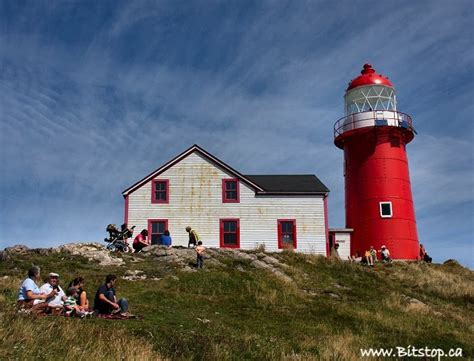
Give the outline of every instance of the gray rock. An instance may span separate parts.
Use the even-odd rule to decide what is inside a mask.
[[[293,282],[293,279],[281,271],[277,269],[273,268],[272,267],[271,271],[276,277],[286,282],[291,283]]]
[[[334,287],[339,289],[350,290],[351,290],[351,288],[346,286],[344,286],[338,283],[334,284]]]
[[[423,302],[415,298],[409,298],[408,301],[410,304],[425,305],[425,306],[427,305]]]
[[[148,254],[146,253],[148,253],[153,255],[157,257],[162,257],[170,255],[174,253],[174,252],[173,248],[171,248],[164,246],[156,245],[152,245],[142,249],[142,253]]]
[[[228,256],[233,255],[234,251],[230,249],[220,248],[210,248],[209,250],[208,248],[208,253],[214,253],[218,255]]]
[[[120,266],[125,263],[122,258],[116,256],[112,256],[112,253],[107,250],[101,245],[97,243],[70,243],[57,248],[62,252],[67,252],[73,255],[85,257],[89,260],[93,260],[99,262],[100,265],[105,266]],[[113,255],[118,255],[121,253],[116,253]]]
[[[253,261],[258,259],[256,255],[252,254],[248,254],[244,252],[239,251],[235,250],[237,251],[234,251],[233,256],[234,259],[239,260]]]
[[[29,247],[28,247],[25,245],[13,245],[15,246],[5,248],[5,252],[10,253],[26,253],[28,250],[29,252]]]
[[[312,290],[307,289],[303,289],[302,291],[312,297],[314,297],[318,295],[318,293]]]
[[[197,320],[201,322],[207,324],[205,323],[209,323],[212,322],[208,319],[205,319],[197,318]]]
[[[185,266],[183,269],[184,272],[197,272],[197,269],[189,267],[190,266]]]
[[[333,298],[337,298],[337,299],[341,298],[341,296],[335,293],[330,290],[324,290],[323,293]]]
[[[143,280],[147,279],[146,275],[142,274],[144,275],[130,275],[121,277],[122,279],[132,281]]]
[[[31,251],[42,256],[47,256],[53,253],[53,252],[51,248],[39,248],[35,249],[32,249]]]
[[[9,260],[10,256],[9,255],[6,251],[0,251],[0,261],[5,261]]]
[[[136,276],[144,273],[143,271],[139,270],[128,270],[124,273],[127,275]]]
[[[293,281],[291,278],[278,269],[266,263],[259,260],[255,260],[250,263],[250,265],[258,269],[268,271],[272,273],[278,278],[286,282],[292,283]]]
[[[285,268],[288,268],[289,266],[285,264],[280,262],[279,260],[274,257],[266,255],[261,259],[264,263],[265,262],[274,266]]]
[[[258,269],[262,269],[269,270],[272,268],[267,264],[266,263],[259,260],[254,260],[249,264],[252,266]]]
[[[209,264],[220,267],[224,267],[225,265],[217,259],[212,257],[209,257],[209,256],[205,258],[205,264]]]
[[[169,255],[163,256],[158,258],[158,262],[173,263],[179,263],[181,262],[180,258],[176,255],[171,254]]]

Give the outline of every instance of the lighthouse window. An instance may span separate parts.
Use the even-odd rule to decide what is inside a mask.
[[[392,202],[381,202],[379,203],[380,211],[380,216],[383,218],[391,218],[393,214],[392,209]]]

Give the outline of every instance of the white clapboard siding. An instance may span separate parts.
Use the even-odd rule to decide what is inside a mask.
[[[350,250],[351,234],[348,232],[335,232],[334,235],[334,241],[339,244],[339,246],[338,253],[342,260],[348,260],[350,257]]]
[[[151,204],[151,180],[128,195],[128,224],[137,226],[135,234],[148,227],[148,219],[167,219],[174,246],[187,246],[188,235],[184,228],[189,225],[196,229],[207,247],[219,247],[220,218],[236,218],[240,220],[240,249],[254,249],[262,243],[267,251],[278,251],[278,219],[296,219],[297,251],[308,253],[326,254],[326,237],[323,196],[256,196],[254,190],[240,182],[240,203],[222,203],[222,178],[233,178],[198,153],[194,152],[153,179],[169,179],[169,204]]]

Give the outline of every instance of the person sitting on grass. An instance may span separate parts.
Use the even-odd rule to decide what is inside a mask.
[[[82,277],[78,277],[71,281],[70,283],[68,287],[68,288],[72,287],[76,288],[77,292],[77,296],[76,299],[77,305],[81,307],[88,312],[89,308],[89,302],[88,300],[86,291],[83,290],[84,284],[84,278]]]
[[[114,288],[116,281],[117,276],[110,274],[106,276],[105,284],[101,285],[97,291],[95,296],[94,305],[94,311],[98,314],[111,314],[120,313],[125,316],[128,315],[128,303],[126,299],[122,298],[117,301],[115,288]]]
[[[74,316],[78,317],[83,318],[92,313],[87,312],[84,308],[78,305],[77,306],[77,301],[78,293],[76,288],[72,286],[67,289],[67,297],[65,301],[64,302],[64,307],[65,315],[69,317],[73,317]]]
[[[56,296],[57,291],[54,289],[48,293],[42,293],[36,283],[40,278],[40,267],[34,266],[28,270],[28,276],[22,283],[19,289],[17,301],[17,304],[20,309],[29,309],[32,313],[37,314],[43,314],[48,312],[49,308],[48,303],[44,302],[45,300],[50,299]]]
[[[148,234],[148,230],[144,229],[135,237],[135,238],[133,242],[133,249],[135,250],[134,253],[138,253],[144,248],[150,245],[149,240],[147,240]]]
[[[373,248],[375,247],[371,246],[369,251],[372,258],[372,265],[376,265],[375,264],[377,261],[377,251]]]
[[[429,256],[426,251],[423,245],[421,243],[420,245],[420,250],[419,248],[420,256],[420,260],[428,263],[432,263],[432,257]]]
[[[196,248],[195,249],[197,256],[197,268],[203,269],[204,255],[206,249],[203,245],[202,241],[198,241],[198,244]]]
[[[40,291],[42,293],[48,294],[52,292],[50,291],[56,290],[57,292],[54,296],[45,300],[45,301],[51,309],[51,313],[56,314],[60,314],[63,308],[63,303],[67,297],[59,284],[59,274],[52,272],[47,275],[48,276],[47,280],[45,284],[41,286]]]
[[[367,264],[369,266],[374,266],[374,263],[372,255],[370,250],[367,250],[364,255],[364,261],[363,263]]]
[[[331,247],[330,252],[330,256],[332,259],[336,259],[340,260],[341,258],[339,254],[339,244],[336,242],[335,241]]]
[[[390,253],[388,249],[387,249],[385,245],[382,245],[380,252],[381,254],[382,262],[385,263],[389,263],[393,260],[390,257]]]
[[[350,257],[348,257],[349,259],[349,261],[353,262],[360,263],[362,262],[362,258],[357,250],[354,255]]]

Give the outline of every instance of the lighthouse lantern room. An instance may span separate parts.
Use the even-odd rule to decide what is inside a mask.
[[[411,117],[397,110],[396,90],[388,78],[376,73],[370,64],[365,64],[359,76],[350,82],[344,97],[346,115],[335,123],[334,129],[335,145],[344,151],[345,202],[346,218],[346,227],[354,230],[351,241],[351,253],[359,252],[361,254],[372,246],[378,250],[384,245],[391,251],[392,259],[416,259],[418,255],[418,240],[406,149],[406,144],[413,140],[415,133]]]

